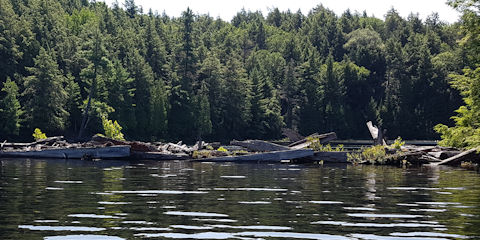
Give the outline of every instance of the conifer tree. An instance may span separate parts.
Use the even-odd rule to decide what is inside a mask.
[[[39,54],[34,60],[35,66],[28,69],[31,75],[25,79],[25,89],[23,94],[27,100],[24,105],[24,110],[26,114],[27,126],[32,129],[37,127],[48,133],[59,133],[65,129],[66,119],[69,114],[66,110],[65,106],[67,95],[64,86],[66,79],[59,69],[54,56],[55,52],[51,49],[48,51],[41,47]]]
[[[137,126],[135,114],[134,102],[133,98],[135,90],[134,85],[134,81],[118,59],[114,59],[110,64],[109,68],[109,74],[108,81],[109,87],[109,92],[107,104],[116,110],[111,114],[111,119],[116,119],[122,127],[124,132],[128,136],[134,136],[136,131],[136,126]]]
[[[4,138],[9,136],[18,135],[20,126],[20,117],[22,113],[20,104],[18,98],[18,87],[15,82],[7,78],[7,81],[3,85],[1,90],[5,95],[4,99],[0,99],[0,132],[2,135],[0,138]]]
[[[12,6],[9,0],[0,0],[0,83],[4,82],[7,77],[12,77],[15,72],[16,65],[18,61],[22,56],[22,52],[19,51],[19,47],[16,42],[16,37],[18,29],[18,23],[17,19],[18,17],[13,10]]]
[[[168,97],[166,89],[162,79],[155,79],[151,91],[151,99],[150,108],[151,106],[150,112],[151,116],[150,123],[150,133],[154,139],[166,139],[168,131],[168,118],[167,114],[168,110]]]

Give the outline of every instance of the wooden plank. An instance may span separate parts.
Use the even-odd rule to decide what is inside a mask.
[[[305,148],[309,146],[313,143],[319,141],[320,141],[320,144],[324,144],[336,139],[337,137],[335,132],[329,132],[331,133],[319,134],[314,134],[307,137],[301,140],[291,144],[288,146],[292,149],[300,149]]]
[[[448,158],[452,157],[461,153],[461,151],[438,151],[436,152],[428,152],[427,154],[432,156],[438,159],[440,159],[444,160]]]
[[[208,162],[231,162],[252,161],[275,162],[279,162],[282,160],[287,160],[300,158],[312,156],[314,155],[314,151],[310,149],[300,149],[298,150],[293,150],[279,151],[263,153],[252,154],[239,156],[230,156],[213,158],[205,159],[197,159],[191,161]]]
[[[447,165],[457,164],[462,161],[467,160],[477,160],[478,162],[479,156],[477,152],[478,150],[479,149],[475,148],[467,151],[465,151],[452,157],[446,159],[442,161],[437,163],[433,163],[432,165]]]
[[[131,157],[132,159],[141,160],[183,160],[190,159],[190,156],[186,154],[167,154],[159,152],[140,152],[132,151]]]
[[[122,158],[130,156],[130,146],[109,146],[111,147],[87,148],[49,149],[45,150],[33,151],[22,151],[0,152],[0,157],[16,157],[39,158],[48,158],[71,159],[80,159],[86,156],[93,158],[105,159],[118,158]]]
[[[31,144],[31,145],[42,144],[53,144],[55,142],[64,140],[64,136],[56,136],[52,137],[49,137],[44,139],[40,139],[32,143]]]
[[[252,151],[259,152],[281,151],[290,150],[290,148],[289,147],[260,140],[254,140],[238,141],[234,140],[229,143],[233,145],[244,147]]]
[[[117,140],[105,137],[98,135],[96,135],[92,137],[92,141],[100,143],[111,143],[115,145],[122,145],[120,146],[128,145],[130,146],[132,151],[137,151],[148,152],[158,150],[152,144],[136,141],[131,142],[129,141],[125,141]]]
[[[315,152],[313,156],[306,158],[313,161],[321,161],[335,163],[348,163],[347,158],[347,156],[348,152],[344,151],[340,151],[336,152]]]

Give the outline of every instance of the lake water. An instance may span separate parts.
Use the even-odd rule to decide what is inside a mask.
[[[465,239],[480,239],[480,173],[452,168],[407,168],[341,165],[337,166],[270,164],[220,164],[171,161],[165,162],[126,162],[106,161],[94,162],[55,160],[21,160],[0,160],[0,239],[37,239],[60,240],[73,239],[102,240],[139,239],[318,239],[333,240],[354,239],[385,240],[408,239],[412,240]]]

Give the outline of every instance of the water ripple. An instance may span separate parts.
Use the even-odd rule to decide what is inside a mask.
[[[19,225],[18,228],[21,229],[25,229],[37,231],[72,231],[91,232],[104,231],[107,229],[103,228],[93,227],[73,226],[45,226],[25,225]]]

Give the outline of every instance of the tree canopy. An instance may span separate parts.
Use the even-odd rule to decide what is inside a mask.
[[[102,117],[119,122],[126,139],[153,140],[221,140],[254,138],[281,139],[281,128],[288,127],[306,135],[316,132],[334,131],[342,138],[369,138],[364,122],[372,120],[388,130],[387,136],[395,139],[399,134],[405,139],[439,138],[433,127],[438,123],[447,124],[436,128],[444,136],[455,134],[445,125],[477,126],[479,99],[478,68],[478,2],[471,0],[452,0],[451,4],[464,12],[462,23],[446,24],[434,13],[424,21],[414,14],[403,19],[394,8],[389,11],[384,20],[347,10],[339,16],[320,4],[307,13],[284,11],[274,8],[267,13],[240,10],[231,22],[196,14],[188,7],[179,18],[150,11],[146,13],[132,0],[109,7],[102,1],[0,0],[0,139],[28,140],[36,127],[50,135],[60,134],[75,138],[80,131],[87,137],[102,130]],[[453,120],[449,117],[461,104],[462,96],[466,105],[458,110],[459,116]],[[462,83],[471,87],[464,89]],[[452,78],[453,87],[448,84]]]

